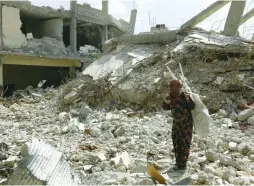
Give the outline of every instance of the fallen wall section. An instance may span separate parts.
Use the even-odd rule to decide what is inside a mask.
[[[159,43],[172,42],[175,40],[176,40],[177,35],[175,31],[164,31],[166,32],[154,33],[148,33],[136,35],[125,35],[120,38],[120,42],[134,44],[142,44],[155,43]]]
[[[3,27],[3,38],[4,46],[11,48],[19,48],[27,43],[25,35],[20,30],[22,23],[20,19],[20,10],[16,8],[5,6],[2,7]]]

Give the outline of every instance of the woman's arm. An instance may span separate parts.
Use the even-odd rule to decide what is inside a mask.
[[[170,110],[170,100],[168,96],[165,101],[164,99],[164,102],[162,104],[162,108],[165,110]]]
[[[185,93],[185,98],[187,103],[187,107],[189,110],[193,110],[195,108],[195,104],[193,100],[191,99],[190,95],[186,94]]]

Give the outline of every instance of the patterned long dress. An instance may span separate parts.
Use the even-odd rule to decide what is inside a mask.
[[[176,160],[176,166],[179,168],[185,168],[187,163],[188,156],[189,156],[193,130],[193,121],[191,113],[191,110],[195,108],[195,104],[188,94],[189,100],[187,103],[186,97],[185,99],[185,93],[181,92],[178,98],[172,100],[170,104],[165,104],[167,103],[163,102],[162,106],[164,110],[171,110],[172,115],[173,119],[172,136],[173,143],[175,156]]]

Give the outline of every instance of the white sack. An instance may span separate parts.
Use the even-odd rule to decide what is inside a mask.
[[[190,97],[191,97],[195,104],[195,108],[191,111],[193,119],[194,130],[197,134],[199,136],[202,138],[204,138],[208,136],[209,134],[209,129],[211,124],[212,126],[213,122],[210,116],[207,108],[203,103],[201,100],[199,95],[194,93],[190,93]]]

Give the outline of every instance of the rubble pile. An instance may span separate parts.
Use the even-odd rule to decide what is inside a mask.
[[[91,106],[93,108],[98,108],[98,107],[103,101],[104,98],[106,100],[108,93],[110,97],[109,87],[109,83],[108,82],[103,80],[104,79],[94,81],[91,76],[87,75],[86,75],[71,81],[62,87],[61,91],[60,91],[58,103],[60,110],[69,110],[73,104],[74,103],[84,102]]]
[[[156,166],[162,173],[174,164],[174,155],[172,150],[171,129],[173,119],[170,117],[168,112],[157,112],[145,114],[143,111],[136,112],[128,108],[124,110],[107,111],[103,110],[93,110],[85,105],[77,105],[67,112],[59,112],[55,105],[57,101],[57,94],[50,100],[41,97],[40,102],[34,104],[23,102],[19,104],[15,103],[8,107],[1,108],[1,128],[2,136],[1,141],[4,141],[8,146],[8,150],[1,150],[1,154],[5,158],[1,161],[0,168],[1,183],[6,183],[8,174],[7,173],[11,174],[22,158],[24,154],[21,147],[28,141],[34,137],[42,140],[51,145],[64,154],[71,167],[76,183],[85,184],[145,184],[154,185],[151,179],[146,173],[146,164],[148,154],[154,154],[153,161]],[[252,125],[248,130],[243,133],[239,128],[239,122],[231,120],[221,112],[212,115],[215,125],[211,126],[210,135],[205,139],[201,139],[194,134],[193,140],[192,149],[188,166],[192,176],[192,180],[193,184],[238,184],[246,185],[254,183],[253,177],[250,175],[254,168],[253,159],[254,155],[253,142],[254,126]],[[250,111],[246,111],[237,117],[247,119],[254,117]],[[170,180],[170,175],[163,174],[164,177]],[[232,123],[231,129],[227,128],[230,122]]]
[[[55,38],[48,37],[44,37],[40,39],[34,38],[29,38],[26,43],[19,48],[14,49],[12,48],[5,47],[4,50],[6,52],[13,52],[11,53],[34,55],[39,56],[60,57],[66,57],[71,58],[79,57],[81,61],[86,63],[91,61],[88,60],[91,58],[97,58],[97,56],[101,53],[98,49],[94,47],[89,45],[81,46],[79,52],[75,54],[71,51],[70,47],[66,47],[63,41],[61,41]]]
[[[38,55],[44,56],[48,55],[59,56],[70,56],[71,54],[74,55],[69,48],[66,48],[63,42],[64,41],[60,41],[54,38],[46,37],[41,38],[43,39],[39,39],[33,38],[29,40],[28,41],[27,46],[24,46],[25,51],[30,53],[34,53]]]
[[[233,55],[227,52],[218,53],[214,42],[211,50],[209,43],[204,44],[204,40],[200,41],[200,37],[189,43],[187,47],[183,49],[179,46],[186,42],[184,38],[178,36],[179,40],[166,46],[152,45],[119,45],[96,61],[74,80],[56,89],[49,89],[43,92],[29,88],[25,93],[20,92],[0,106],[0,129],[2,137],[0,141],[0,184],[13,183],[6,178],[14,173],[20,162],[25,156],[22,148],[24,144],[34,137],[43,141],[63,153],[63,158],[70,164],[74,184],[133,185],[154,185],[153,181],[146,172],[148,159],[162,174],[171,183],[176,182],[176,176],[165,173],[175,163],[171,135],[171,130],[173,119],[170,112],[161,110],[161,102],[167,90],[169,81],[175,76],[183,81],[178,62],[182,64],[186,82],[191,87],[192,91],[204,96],[204,102],[210,109],[214,123],[211,127],[209,136],[202,139],[194,133],[188,165],[192,185],[254,185],[254,112],[250,103],[248,107],[244,104],[253,99],[253,90],[245,86],[253,87],[253,66],[252,59],[243,55],[246,50],[234,57],[221,58],[222,54]],[[242,70],[234,70],[236,66],[243,66]],[[204,55],[203,51],[208,51],[209,56]],[[196,42],[203,42],[199,48]],[[170,67],[172,74],[166,67]],[[244,105],[239,106],[238,101]],[[220,47],[226,49],[226,45]]]

